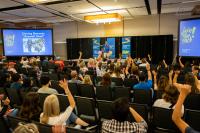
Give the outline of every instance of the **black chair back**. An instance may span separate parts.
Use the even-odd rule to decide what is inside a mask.
[[[160,130],[171,132],[177,132],[179,131],[176,126],[173,122],[172,120],[172,116],[173,110],[169,109],[161,108],[157,107],[153,107],[153,125],[155,130]]]
[[[100,120],[102,121],[106,119],[112,119],[113,117],[112,108],[113,110],[113,102],[112,101],[98,100],[97,99],[98,111]]]
[[[57,96],[59,101],[60,109],[61,112],[64,112],[69,105],[69,103],[68,99],[66,95],[62,95],[58,94]]]
[[[59,86],[59,81],[52,80],[51,82],[51,86],[49,87],[56,89],[59,94],[65,94],[65,92],[62,87]]]
[[[198,110],[199,111],[195,110],[190,110],[188,109],[186,110],[185,119],[188,125],[191,125],[189,126],[198,131],[200,131],[200,125],[199,127],[200,123],[199,125],[200,119],[200,111]]]
[[[150,106],[152,105],[152,90],[137,89],[134,89],[133,95],[134,99],[134,103],[144,104],[148,104],[146,105]]]
[[[20,97],[20,92],[13,88],[6,88],[7,93],[12,105],[15,107],[21,106],[22,102],[21,95]]]
[[[14,116],[7,115],[8,121],[10,125],[13,130],[17,127],[20,122],[23,123],[28,123],[28,120],[18,117],[14,117]]]
[[[36,124],[40,133],[53,133],[52,130],[52,126],[50,125],[44,124],[40,124],[42,123],[36,122],[35,121],[32,123]]]
[[[10,133],[9,130],[9,129],[8,125],[7,125],[5,120],[2,118],[0,118],[0,131],[3,133]]]
[[[123,83],[125,87],[129,87],[132,88],[136,83],[137,85],[138,81],[136,78],[125,78],[124,81],[124,83]]]
[[[79,87],[80,95],[83,97],[95,98],[95,94],[94,87],[93,85],[85,84],[79,84]]]
[[[97,122],[97,114],[95,108],[95,102],[93,98],[89,98],[83,97],[75,96],[77,108],[77,110],[79,117],[88,122],[92,122],[93,123]]]
[[[116,86],[123,86],[123,82],[122,78],[119,78],[113,77],[112,76],[111,81],[115,83]]]
[[[111,101],[112,99],[112,91],[110,87],[108,86],[96,86],[96,98],[99,100],[106,100]]]
[[[154,101],[158,99],[162,99],[162,94],[163,96],[164,91],[156,90],[154,90]]]
[[[37,94],[39,94],[40,106],[43,110],[43,108],[44,102],[47,96],[51,94],[39,93]]]
[[[77,83],[70,83],[69,81],[68,86],[69,88],[71,93],[72,93],[73,96],[79,96],[78,86]]]
[[[146,122],[148,122],[148,105],[144,104],[140,104],[132,103],[130,105],[133,109],[137,110],[135,111],[137,112],[143,117]],[[131,116],[130,119],[132,122],[135,122],[135,120],[131,114],[128,116]]]
[[[114,88],[113,86],[113,95],[114,99],[116,99],[122,97],[128,97],[126,98],[130,99],[130,88],[128,87],[119,86],[115,86]]]
[[[200,94],[191,94],[189,95],[188,95],[184,103],[184,107],[187,109],[196,110],[200,110],[200,101],[199,103],[200,99]]]
[[[98,76],[96,78],[96,84],[97,84],[102,81],[102,77]]]

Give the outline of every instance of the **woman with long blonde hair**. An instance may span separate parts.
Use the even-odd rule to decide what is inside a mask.
[[[60,81],[60,85],[64,90],[68,99],[70,105],[68,106],[64,112],[60,113],[60,109],[59,102],[57,96],[53,94],[46,97],[43,108],[43,113],[41,113],[40,118],[40,122],[45,124],[54,125],[63,125],[70,124],[70,122],[76,123],[77,124],[81,126],[88,126],[88,123],[85,122],[79,118],[72,112],[75,106],[75,102],[73,97],[68,87],[68,84],[66,80],[65,79],[62,81]]]
[[[82,83],[85,84],[93,85],[90,75],[85,75]]]

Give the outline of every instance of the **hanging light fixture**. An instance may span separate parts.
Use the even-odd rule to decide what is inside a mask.
[[[41,3],[46,1],[50,1],[48,0],[27,0],[28,2],[35,3]]]
[[[118,22],[122,21],[122,17],[123,18],[120,14],[116,13],[112,13],[110,14],[106,14],[92,15],[84,16],[84,20],[90,23],[98,23],[96,24],[101,23],[105,23]]]

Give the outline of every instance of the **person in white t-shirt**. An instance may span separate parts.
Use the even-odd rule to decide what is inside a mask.
[[[175,105],[177,101],[179,94],[179,92],[177,88],[173,85],[168,85],[165,89],[165,91],[162,97],[162,99],[158,99],[154,102],[153,106],[155,107],[159,107],[169,109],[174,109],[175,107]],[[182,114],[184,114],[184,106],[182,106]]]
[[[60,85],[64,90],[68,99],[70,105],[68,106],[64,112],[60,113],[60,108],[58,99],[56,95],[54,94],[50,94],[52,95],[47,96],[44,102],[43,111],[40,116],[40,122],[45,124],[54,125],[66,125],[69,119],[74,119],[74,123],[75,123],[81,126],[88,126],[88,123],[85,122],[79,118],[72,112],[75,106],[75,102],[73,97],[68,87],[68,84],[66,80],[65,79],[62,81],[60,81]]]

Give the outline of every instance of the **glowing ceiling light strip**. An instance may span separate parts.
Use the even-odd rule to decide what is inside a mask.
[[[44,2],[49,0],[26,0],[32,3],[39,3]]]
[[[114,13],[110,14],[104,14],[94,15],[84,16],[84,20],[91,23],[107,23],[114,22],[118,22],[122,20],[122,16],[117,13]]]

